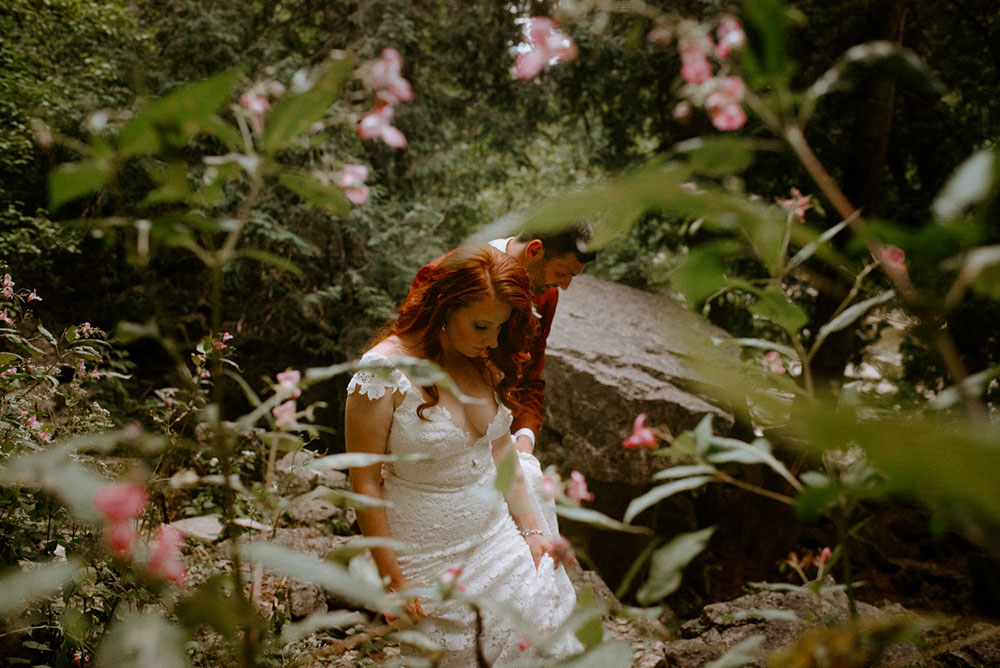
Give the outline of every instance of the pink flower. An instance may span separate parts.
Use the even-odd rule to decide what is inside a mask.
[[[203,368],[199,374],[202,379],[210,379],[211,377],[211,373],[209,369],[207,368]]]
[[[802,194],[796,187],[791,187],[792,198],[779,201],[781,206],[788,210],[801,222],[805,220],[805,213],[811,206],[811,196]]]
[[[440,581],[446,584],[450,584],[456,581],[462,573],[463,567],[461,564],[454,563],[450,563],[446,565],[444,573],[440,576]]]
[[[242,94],[239,100],[241,105],[252,114],[254,122],[254,128],[257,133],[262,132],[264,127],[264,115],[270,104],[269,100],[262,96],[247,94]]]
[[[368,178],[369,173],[369,169],[366,165],[354,164],[345,164],[342,172],[337,179],[337,184],[344,192],[347,198],[353,203],[359,205],[364,204],[369,197],[370,191],[368,187],[364,185],[364,181]]]
[[[5,274],[0,285],[0,293],[4,298],[9,300],[13,298],[13,287],[15,283],[9,274]]]
[[[721,21],[717,31],[718,43],[716,47],[716,54],[719,59],[727,59],[731,53],[742,49],[746,42],[746,36],[740,21],[734,17],[730,16],[726,16]]]
[[[644,425],[647,415],[646,413],[641,413],[634,419],[632,435],[627,438],[623,441],[623,446],[627,448],[646,447],[652,449],[656,449],[656,437],[653,431]]]
[[[0,372],[0,375],[12,375],[17,373],[17,368],[15,367],[10,367]]]
[[[180,530],[175,527],[164,525],[157,529],[154,546],[147,567],[151,573],[179,585],[184,584],[186,579],[186,570],[181,558],[180,547],[183,543],[183,536]]]
[[[34,415],[30,415],[25,421],[24,426],[32,430],[39,430],[42,426],[43,423]]]
[[[7,324],[13,324],[13,320],[8,316],[8,311],[5,307],[1,313],[0,311],[0,321],[1,321]]]
[[[393,98],[389,103],[394,104],[400,102],[410,102],[413,98],[413,92],[410,82],[399,74],[402,64],[402,57],[396,49],[391,47],[383,50],[380,60],[376,62],[372,68],[372,84],[377,89],[384,90]]]
[[[705,107],[715,127],[720,130],[729,131],[738,129],[744,125],[747,118],[739,104],[745,93],[745,84],[739,77],[725,76],[714,79],[715,90],[706,98]]]
[[[523,638],[518,642],[518,647],[521,651],[525,651],[531,647],[531,643],[529,639]]]
[[[707,47],[711,46],[710,37],[703,40],[680,39],[678,43],[678,49],[682,61],[681,76],[688,84],[700,84],[709,80],[712,75],[712,67],[707,58]]]
[[[221,341],[224,343],[234,338],[229,332],[223,332],[221,336]]]
[[[279,389],[287,393],[291,393],[294,398],[298,398],[301,394],[301,390],[297,387],[301,379],[301,373],[296,370],[292,369],[277,374],[276,378],[278,381]]]
[[[522,37],[529,50],[518,55],[515,60],[515,71],[517,78],[522,80],[534,78],[548,67],[560,63],[572,61],[578,55],[578,49],[572,38],[556,28],[554,22],[548,17],[535,16],[526,20],[522,28]]]
[[[272,409],[272,414],[276,417],[275,424],[279,429],[283,429],[293,425],[295,421],[296,405],[294,400],[291,399]]]
[[[585,501],[589,501],[594,499],[594,495],[588,491],[586,481],[582,473],[575,470],[571,472],[571,480],[566,491],[567,496],[578,502]]]
[[[710,115],[713,126],[720,131],[732,131],[740,129],[746,123],[747,117],[745,113],[737,103],[731,102],[724,105],[716,112]]]
[[[832,556],[832,552],[831,548],[827,546],[822,549],[818,558],[818,563],[821,568]]]
[[[905,252],[901,249],[894,245],[890,245],[881,247],[880,254],[882,263],[900,272],[906,273],[907,269],[905,262]]]
[[[128,484],[110,485],[98,489],[93,496],[93,502],[96,509],[108,520],[112,522],[126,521],[138,517],[142,512],[147,500],[145,486],[134,483]]]
[[[766,369],[774,373],[783,374],[787,372],[783,365],[783,360],[781,354],[776,351],[769,351],[764,357],[764,365]]]
[[[30,303],[30,302],[35,301],[42,301],[42,298],[37,295],[36,290],[33,289],[29,295],[28,296],[26,301]]]
[[[47,443],[51,443],[52,433],[48,428],[44,430],[38,431],[35,435],[38,440]]]
[[[363,139],[381,138],[391,148],[404,148],[408,145],[405,135],[391,124],[394,113],[394,107],[384,99],[379,98],[373,110],[363,117],[358,126],[358,136]]]
[[[129,554],[135,533],[130,520],[110,522],[106,527],[105,534],[106,540],[113,553],[119,556],[123,557]]]

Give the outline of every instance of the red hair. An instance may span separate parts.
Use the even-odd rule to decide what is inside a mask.
[[[526,352],[538,326],[532,307],[529,276],[521,264],[512,257],[488,245],[460,247],[445,255],[438,264],[421,270],[425,280],[414,285],[400,307],[397,318],[380,336],[379,341],[393,335],[418,342],[427,358],[439,364],[444,359],[439,336],[449,314],[462,307],[494,297],[511,307],[511,316],[501,327],[496,348],[488,349],[481,361],[484,380],[497,392],[501,402],[513,410],[521,406],[514,393],[524,366],[530,356]],[[424,387],[432,399],[418,407],[418,415],[440,401],[436,386]]]

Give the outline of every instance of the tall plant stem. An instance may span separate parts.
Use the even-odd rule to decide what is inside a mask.
[[[884,272],[901,296],[912,308],[923,326],[932,333],[931,338],[940,356],[947,367],[968,414],[974,418],[983,415],[981,407],[968,393],[963,382],[969,374],[951,336],[943,329],[939,319],[924,305],[904,269],[881,261],[883,244],[874,236],[864,235],[863,240],[869,252],[880,264]],[[798,124],[791,123],[783,126],[781,133],[826,198],[831,202],[841,217],[848,221],[851,228],[857,232],[863,227],[863,218],[836,183],[813,152]]]

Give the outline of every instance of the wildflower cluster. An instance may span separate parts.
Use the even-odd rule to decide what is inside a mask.
[[[151,544],[137,550],[134,522],[143,514],[147,501],[146,488],[139,484],[129,483],[102,487],[93,495],[93,504],[105,520],[105,538],[108,546],[114,556],[125,561],[137,560],[140,553],[144,554],[145,571],[153,576],[182,586],[186,580],[186,571],[180,553],[183,537],[180,531],[174,527],[165,525],[159,527]]]
[[[515,60],[514,70],[517,78],[522,80],[535,78],[545,69],[559,63],[571,62],[578,54],[578,49],[572,38],[556,28],[556,24],[549,17],[535,16],[522,20],[522,43],[515,47],[519,53]]]
[[[364,116],[359,123],[357,133],[361,139],[380,139],[392,148],[405,148],[408,144],[404,134],[391,124],[398,103],[413,101],[413,90],[408,80],[401,76],[402,58],[397,50],[391,47],[383,50],[380,59],[372,65],[370,73],[370,83],[378,92],[373,110]]]

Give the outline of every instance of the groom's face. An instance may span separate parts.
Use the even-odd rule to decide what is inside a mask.
[[[540,259],[526,267],[532,286],[533,292],[537,295],[541,295],[555,286],[564,290],[568,288],[573,278],[581,273],[586,266],[579,261],[574,253],[570,252],[560,256],[549,258],[543,254]]]

